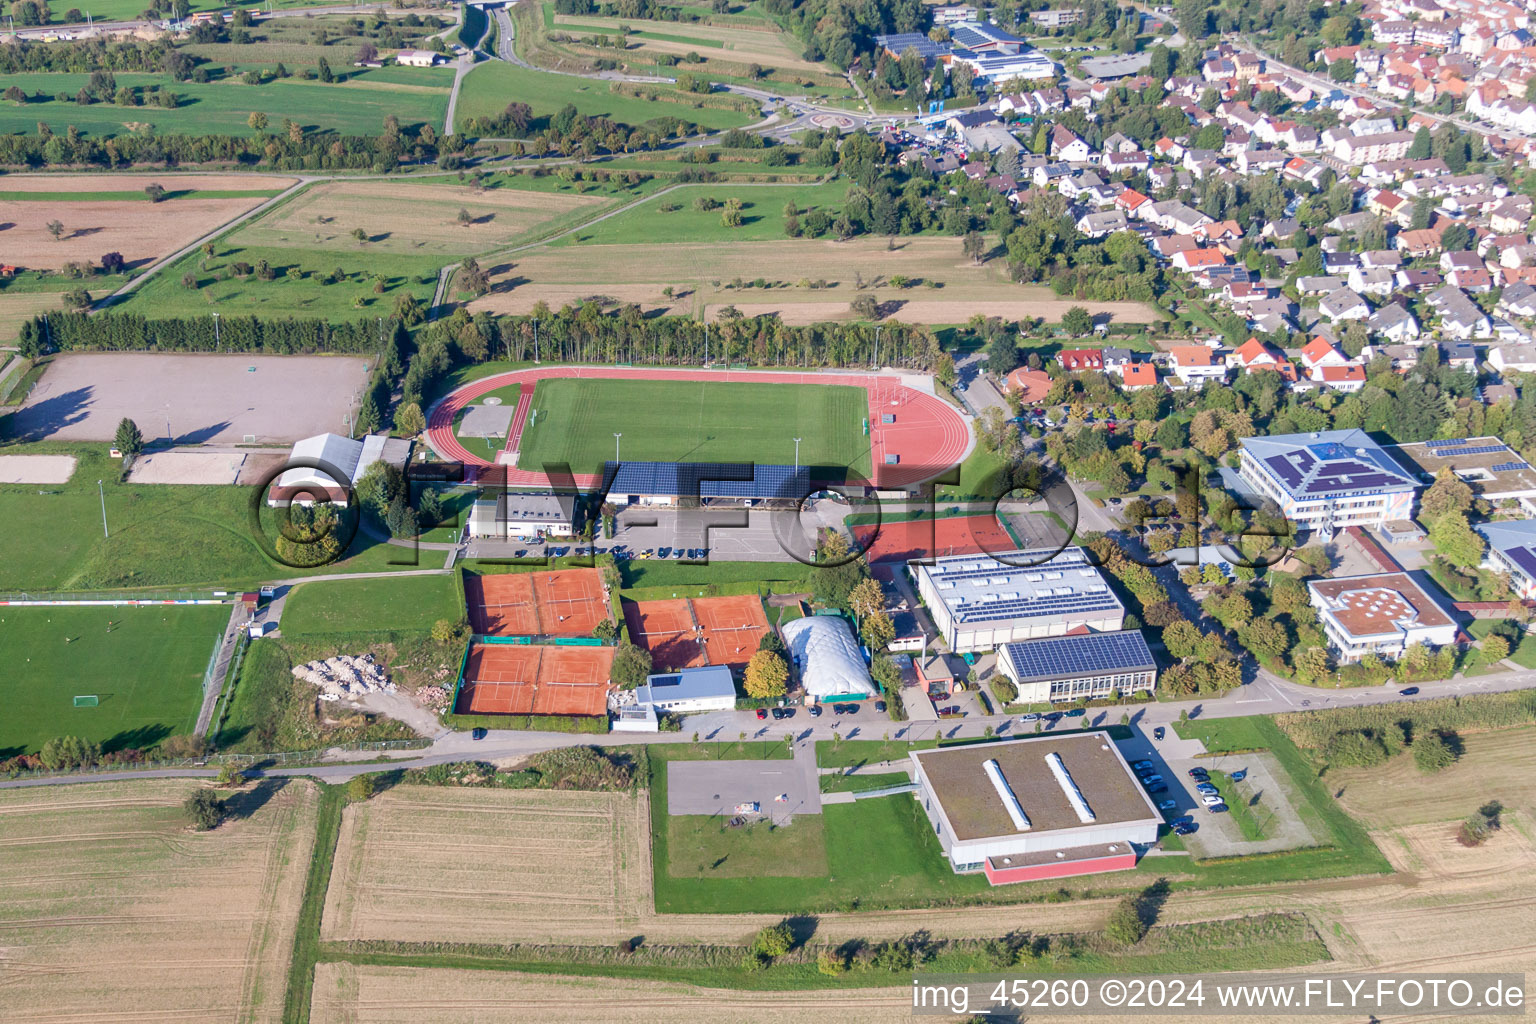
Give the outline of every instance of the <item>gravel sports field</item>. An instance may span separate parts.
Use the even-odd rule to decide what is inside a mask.
[[[346,433],[344,417],[353,411],[366,380],[367,360],[359,357],[117,353],[71,353],[55,358],[12,421],[12,435],[28,439],[111,441],[121,418],[133,418],[148,442],[164,441],[168,434],[176,444],[237,443],[250,437],[260,443],[289,442],[328,431]]]

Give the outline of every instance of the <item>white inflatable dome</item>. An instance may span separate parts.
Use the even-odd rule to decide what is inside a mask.
[[[793,621],[783,626],[781,631],[790,652],[798,663],[802,685],[808,694],[819,699],[854,696],[873,697],[876,691],[861,654],[859,646],[845,620],[830,616],[810,616]]]

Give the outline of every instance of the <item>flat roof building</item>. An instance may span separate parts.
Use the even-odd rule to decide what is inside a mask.
[[[540,536],[572,537],[574,528],[575,495],[508,491],[496,494],[493,498],[480,498],[473,503],[468,524],[470,536],[476,538],[511,539],[529,539]]]
[[[652,705],[656,710],[677,713],[689,713],[719,710],[731,710],[735,708],[736,692],[731,670],[724,666],[707,666],[648,676],[646,683],[635,689],[636,703]]]
[[[1028,703],[1104,698],[1113,690],[1123,695],[1154,690],[1157,677],[1156,662],[1140,630],[1119,631],[1037,639],[1005,644],[998,651],[998,670],[1015,683],[1019,691],[1018,701]]]
[[[1410,518],[1419,483],[1361,429],[1243,438],[1239,476],[1263,497],[1273,501],[1288,520],[1303,529],[1319,531],[1325,538],[1347,526],[1379,526],[1386,521]]]
[[[1417,643],[1434,648],[1454,643],[1458,627],[1449,613],[1425,590],[1406,573],[1397,572],[1308,581],[1309,595],[1333,650],[1341,663],[1354,663],[1370,653],[1389,660],[1400,658],[1407,647]]]
[[[1155,843],[1162,818],[1105,731],[1086,731],[910,752],[917,797],[932,825],[944,853],[956,873],[984,873],[993,885],[1134,868],[1137,858],[1135,846]]]
[[[1495,436],[1429,441],[1397,445],[1389,449],[1399,462],[1425,486],[1431,485],[1441,470],[1449,469],[1472,489],[1474,496],[1493,502],[1509,499],[1516,500],[1530,512],[1536,512],[1536,470]]]
[[[991,650],[1002,644],[1048,636],[1058,636],[1082,629],[1100,632],[1121,630],[1126,609],[1081,547],[1071,546],[1057,551],[1053,548],[1013,552],[1007,564],[985,555],[960,555],[937,559],[932,564],[908,563],[919,591],[943,639],[956,652]]]

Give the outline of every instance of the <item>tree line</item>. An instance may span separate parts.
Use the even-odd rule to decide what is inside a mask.
[[[346,353],[372,355],[398,339],[395,321],[375,318],[333,324],[319,319],[264,319],[253,316],[221,316],[216,323],[213,316],[152,320],[138,314],[106,312],[95,316],[66,312],[36,317],[20,326],[19,349],[28,359],[52,352],[73,351],[246,352],[272,354]]]

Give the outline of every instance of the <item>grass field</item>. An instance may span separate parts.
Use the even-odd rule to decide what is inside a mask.
[[[373,541],[358,533],[345,559],[328,566],[306,570],[278,564],[267,557],[251,535],[249,487],[144,485],[116,483],[121,466],[98,445],[41,444],[10,447],[7,454],[64,453],[78,457],[78,469],[68,484],[52,486],[42,493],[37,486],[0,485],[0,565],[0,591],[178,586],[218,583],[234,587],[274,579],[325,573],[417,568],[409,549]],[[96,480],[103,479],[110,538],[102,536],[102,512]],[[266,537],[274,536],[271,522],[265,521]]]
[[[453,576],[439,575],[314,582],[298,586],[290,593],[283,611],[282,629],[285,636],[300,637],[317,634],[428,631],[437,620],[459,621],[463,614]]]
[[[38,750],[50,737],[74,734],[101,743],[106,750],[151,747],[169,735],[191,733],[202,698],[201,680],[230,613],[226,606],[148,607],[9,607],[0,608],[0,663],[9,666],[0,681],[0,704],[6,708],[0,719],[0,758]],[[81,694],[99,694],[99,707],[73,708],[71,698]]]
[[[508,244],[534,231],[596,215],[608,200],[603,197],[505,187],[480,192],[471,185],[393,182],[330,182],[311,188],[271,213],[234,231],[227,240],[230,245],[243,246],[327,250],[349,257],[358,252],[432,256],[476,253]],[[364,243],[354,237],[355,230],[364,230],[369,240]],[[472,220],[466,225],[457,219],[462,209]]]
[[[399,294],[412,293],[424,307],[431,302],[441,258],[388,252],[364,244],[352,252],[317,250],[298,241],[281,246],[218,245],[213,259],[195,251],[161,272],[116,308],[121,311],[161,317],[204,315],[212,311],[270,316],[317,317],[334,321],[389,315]],[[284,276],[267,282],[251,275],[243,279],[232,276],[231,265],[240,261],[256,267],[264,259]],[[325,279],[336,270],[342,270],[345,279],[328,284]],[[182,283],[186,274],[193,274],[195,288]],[[383,291],[375,290],[382,280]]]
[[[607,82],[528,70],[505,62],[493,61],[482,65],[464,77],[456,110],[457,129],[461,131],[470,118],[481,116],[499,116],[512,100],[527,103],[532,109],[536,120],[530,127],[530,134],[538,128],[540,119],[547,119],[569,103],[586,116],[604,116],[636,127],[657,118],[673,117],[692,122],[712,131],[743,126],[758,119],[754,115],[738,111],[670,102],[656,102],[610,92]]]
[[[731,461],[786,464],[794,462],[795,436],[801,436],[801,465],[852,466],[868,473],[868,446],[861,427],[868,410],[865,390],[843,386],[556,378],[539,381],[532,403],[538,418],[524,433],[519,461],[533,465],[567,461],[578,472],[591,472],[614,457],[614,432],[624,433],[620,450],[623,459],[639,461]]]
[[[82,784],[56,789],[25,789],[0,792],[0,835],[4,836],[5,870],[0,880],[0,930],[5,936],[7,966],[3,1016],[10,1020],[238,1020],[273,1024],[282,1019],[283,994],[315,824],[316,789],[305,780],[267,780],[230,797],[232,818],[210,833],[191,833],[181,802],[203,782],[170,779]]]
[[[135,125],[152,125],[156,134],[197,134],[250,135],[249,115],[256,111],[266,112],[274,124],[287,117],[309,129],[360,135],[379,135],[386,117],[393,114],[405,128],[427,122],[441,129],[452,84],[405,88],[390,80],[370,81],[367,76],[330,84],[294,79],[278,79],[257,87],[233,81],[176,82],[166,75],[117,73],[118,86],[146,90],[162,87],[182,97],[175,110],[151,105],[125,107],[104,103],[80,106],[72,98],[88,82],[89,74],[36,72],[6,76],[6,81],[31,95],[40,91],[50,98],[22,103],[0,102],[0,132],[34,134],[40,121],[62,135],[70,125],[91,138],[130,133]],[[66,102],[55,98],[65,93],[70,97]],[[345,63],[338,53],[332,63]]]

